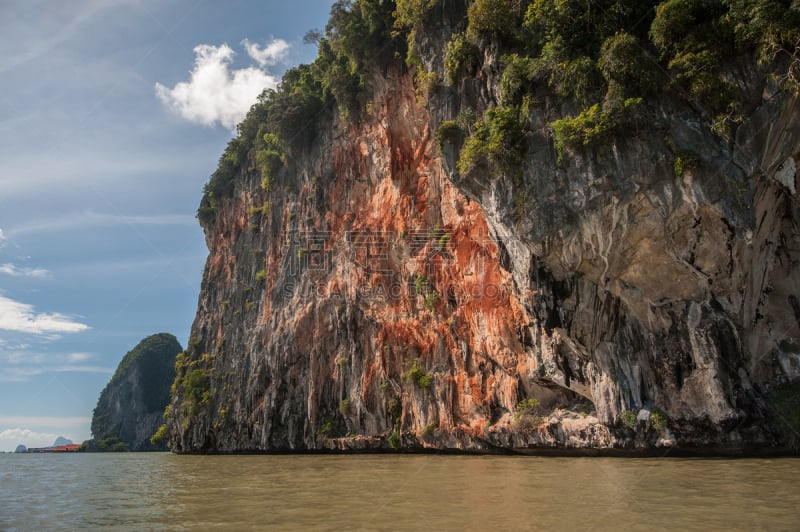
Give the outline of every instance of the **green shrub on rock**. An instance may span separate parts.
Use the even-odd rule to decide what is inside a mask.
[[[660,73],[654,58],[648,56],[644,47],[637,37],[624,32],[619,32],[605,41],[601,48],[598,63],[598,67],[606,81],[615,82],[625,89],[626,94],[640,94],[649,93],[656,90],[659,84]]]
[[[512,3],[507,0],[477,0],[468,8],[468,23],[466,35],[471,42],[476,43],[482,39],[494,37],[507,40],[513,37],[517,23],[516,17],[512,8]]]
[[[663,411],[656,407],[655,407],[650,410],[651,413],[649,421],[652,428],[659,432],[665,429],[667,425],[667,415]]]
[[[472,134],[467,138],[461,152],[457,165],[460,173],[466,173],[479,166],[485,167],[492,173],[504,175],[516,175],[521,172],[521,167],[525,150],[525,143],[523,123],[519,115],[519,109],[512,107],[499,107],[488,110],[484,119],[476,121]]]
[[[514,414],[514,419],[513,428],[518,431],[523,432],[529,432],[533,430],[537,427],[541,420],[539,412],[540,402],[534,398],[529,398],[520,401],[516,406]]]
[[[453,34],[446,47],[445,54],[445,72],[451,84],[455,84],[458,80],[459,74],[464,70],[471,71],[476,67],[478,60],[478,49],[467,39],[466,34],[462,32]]]
[[[637,423],[637,417],[636,412],[630,411],[623,412],[621,420],[623,425],[628,429],[635,430]]]

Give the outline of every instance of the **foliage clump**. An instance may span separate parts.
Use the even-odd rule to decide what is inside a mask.
[[[457,165],[460,173],[466,173],[478,167],[484,168],[494,175],[516,175],[520,172],[525,150],[524,124],[517,107],[497,107],[487,111],[485,117],[475,122],[471,135],[467,138],[461,151]]]
[[[567,117],[554,121],[552,125],[554,131],[556,151],[561,158],[566,147],[576,148],[580,146],[586,146],[598,139],[612,127],[607,115],[603,112],[598,104],[594,104],[574,117]]]
[[[345,399],[341,400],[339,406],[339,411],[341,415],[345,416],[348,414],[351,401],[350,397]]]
[[[597,66],[607,83],[615,83],[622,87],[626,96],[638,96],[652,93],[658,89],[661,78],[661,73],[654,59],[646,50],[638,38],[628,33],[620,31],[602,43],[600,50]]]
[[[98,440],[96,438],[95,440],[93,448],[98,452],[125,452],[130,450],[130,446],[128,443],[121,441],[116,436],[109,436]]]
[[[684,176],[686,171],[696,168],[700,165],[700,158],[696,153],[690,150],[677,150],[673,164],[674,173],[676,178],[680,178]]]
[[[504,0],[477,0],[468,8],[468,23],[466,35],[469,40],[474,43],[478,42],[482,39],[494,37],[508,41],[514,37],[514,30],[518,24],[511,2]]]
[[[389,401],[388,400],[387,410],[392,419],[392,431],[388,439],[391,449],[399,449],[402,443],[401,431],[402,429],[402,400],[396,396]]]
[[[490,40],[502,53],[499,108],[518,108],[523,124],[531,105],[542,105],[543,88],[562,116],[550,123],[558,155],[563,158],[566,148],[581,148],[605,139],[626,122],[635,105],[666,89],[682,96],[704,115],[713,132],[730,139],[734,128],[741,120],[742,98],[736,83],[727,77],[724,70],[741,54],[756,50],[761,64],[777,73],[775,79],[796,91],[800,90],[800,3],[777,0],[722,0],[714,3],[697,0],[676,0],[640,2],[632,0],[561,0],[535,0],[521,4],[496,0],[471,2],[466,33],[453,33],[445,55],[445,70],[452,84],[475,70],[461,68],[469,56],[477,59]],[[465,173],[487,159],[487,128],[476,124],[476,132],[464,141],[458,171]],[[493,174],[498,169],[483,167]],[[482,122],[488,124],[488,110]]]
[[[444,146],[445,142],[454,142],[463,131],[457,120],[445,120],[439,126],[435,134],[435,139],[440,147],[441,148]]]
[[[426,310],[433,310],[439,298],[439,294],[436,290],[432,290],[429,294],[426,295],[425,299],[425,303],[424,303]]]
[[[650,412],[650,416],[649,421],[652,428],[659,432],[665,429],[667,425],[667,414],[657,407],[653,407]]]
[[[401,442],[400,425],[399,421],[394,425],[393,430],[390,435],[388,440],[391,448],[396,450],[400,448]]]
[[[209,403],[210,395],[210,371],[205,368],[193,368],[186,372],[181,381],[180,385],[184,398],[192,402],[192,406],[203,406]]]
[[[637,423],[637,414],[631,410],[623,412],[621,420],[623,425],[628,429],[635,430]]]
[[[420,432],[420,437],[425,438],[429,438],[434,434],[435,430],[439,428],[439,422],[433,421],[425,426]]]
[[[407,44],[406,65],[420,67],[421,61],[416,51],[415,44],[417,33],[422,30],[428,13],[435,5],[438,0],[396,0],[396,9],[393,14],[394,18],[394,28],[393,35],[399,35],[403,29],[407,32],[406,42]]]
[[[166,424],[161,424],[155,433],[150,437],[150,441],[152,445],[157,446],[164,442],[168,441],[169,437],[169,433],[168,428]]]
[[[462,71],[472,72],[477,66],[478,60],[478,48],[469,40],[464,32],[453,34],[446,47],[445,54],[445,73],[450,83],[455,84],[458,80],[459,76]]]
[[[410,383],[414,383],[421,387],[426,389],[430,387],[433,381],[433,377],[425,371],[425,369],[420,366],[418,360],[414,360],[412,365],[404,375],[404,378]]]
[[[272,184],[280,169],[287,163],[281,145],[280,137],[276,134],[272,133],[265,133],[262,137],[262,147],[256,151],[256,163],[262,175],[261,184],[261,188],[266,191],[272,190]]]
[[[535,429],[539,424],[541,420],[540,411],[540,402],[534,398],[529,398],[520,401],[516,406],[514,413],[514,421],[513,425],[514,429],[520,432],[529,432]]]
[[[176,372],[174,381],[171,390],[172,397],[178,399],[179,412],[185,423],[195,418],[199,413],[210,405],[214,397],[214,381],[218,379],[219,375],[213,367],[215,356],[211,353],[205,353],[192,359],[189,353],[183,352],[177,357],[175,365]]]
[[[335,424],[335,420],[332,418],[326,418],[320,426],[317,432],[317,434],[327,438],[332,436],[334,432]]]

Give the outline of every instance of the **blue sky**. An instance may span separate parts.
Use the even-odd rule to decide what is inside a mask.
[[[194,315],[207,248],[194,215],[205,183],[240,118],[264,86],[273,86],[287,67],[313,60],[317,50],[301,41],[306,30],[325,27],[331,0],[255,1],[122,0],[0,1],[0,451],[12,450],[20,443],[30,446],[50,445],[58,434],[78,442],[90,437],[89,422],[97,397],[123,355],[148,334],[170,331],[185,347]]]

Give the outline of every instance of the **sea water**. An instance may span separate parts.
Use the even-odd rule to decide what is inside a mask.
[[[800,530],[800,459],[561,458],[549,457],[421,455],[295,455],[181,456],[165,453],[63,454],[0,454],[0,529],[195,529],[362,530]]]

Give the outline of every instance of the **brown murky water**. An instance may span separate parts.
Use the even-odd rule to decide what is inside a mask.
[[[731,530],[800,530],[800,459],[638,459],[412,455],[308,456],[178,456],[167,454],[122,454],[20,455],[0,454],[0,529],[175,529],[460,530],[647,530],[660,529]]]

